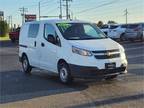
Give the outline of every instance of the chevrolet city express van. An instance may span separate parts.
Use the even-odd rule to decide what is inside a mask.
[[[112,79],[116,77],[121,74],[127,73],[127,61],[124,48],[116,42],[105,36],[105,34],[99,30],[96,24],[87,22],[80,21],[58,20],[48,20],[46,21],[37,21],[25,23],[22,27],[20,32],[19,49],[19,55],[21,63],[22,63],[23,71],[28,74],[31,73],[32,68],[38,68],[43,69],[56,74],[59,75],[60,81],[63,83],[70,83],[74,77],[91,78],[95,78],[99,76],[106,78]]]

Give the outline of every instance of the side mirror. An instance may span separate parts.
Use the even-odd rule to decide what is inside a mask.
[[[55,40],[56,42],[54,35],[50,34],[47,36],[48,43],[49,42],[55,44]]]

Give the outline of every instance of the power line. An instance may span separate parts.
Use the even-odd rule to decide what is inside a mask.
[[[58,7],[54,8],[53,8],[50,10],[45,12],[44,14],[50,14],[50,11],[52,14],[53,11],[58,9]]]
[[[19,8],[20,13],[21,11],[22,21],[22,25],[25,21],[25,14],[28,10],[28,8],[22,7],[23,8]]]
[[[43,5],[41,4],[45,4],[40,2],[39,3],[39,20],[42,18],[48,18],[55,17],[59,17],[61,16],[53,15],[54,16],[41,15],[41,7],[44,7],[50,5],[46,3],[48,3],[48,1],[44,3],[46,4],[48,5]],[[58,9],[56,8],[53,9],[47,12],[53,12],[51,11]]]
[[[39,15],[39,19],[40,21],[41,11],[41,5],[39,1],[38,5],[39,9],[38,7],[39,11],[38,9]]]
[[[110,5],[119,1],[120,0],[112,0],[114,1],[104,3],[100,5],[86,9],[85,9],[76,13],[80,14],[88,11],[89,11],[93,10],[97,8],[99,8],[105,6]]]
[[[62,0],[60,0],[60,13],[59,18],[62,19]]]
[[[58,3],[56,2],[52,1],[54,2],[47,2],[43,3],[42,1],[42,3],[40,2],[42,7],[50,6],[51,4]]]

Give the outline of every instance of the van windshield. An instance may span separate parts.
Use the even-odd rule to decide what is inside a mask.
[[[62,34],[65,39],[70,40],[81,40],[96,39],[102,39],[107,38],[104,33],[99,30],[95,24],[85,23],[58,23],[56,24],[58,28]]]

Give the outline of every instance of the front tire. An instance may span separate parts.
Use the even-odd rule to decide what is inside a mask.
[[[23,72],[26,74],[30,74],[32,69],[32,68],[29,63],[27,56],[24,55],[22,58],[22,64]]]
[[[72,83],[73,79],[71,75],[71,74],[68,64],[64,63],[60,63],[62,64],[59,64],[58,68],[59,74],[59,78],[60,80],[63,84],[67,84]]]

